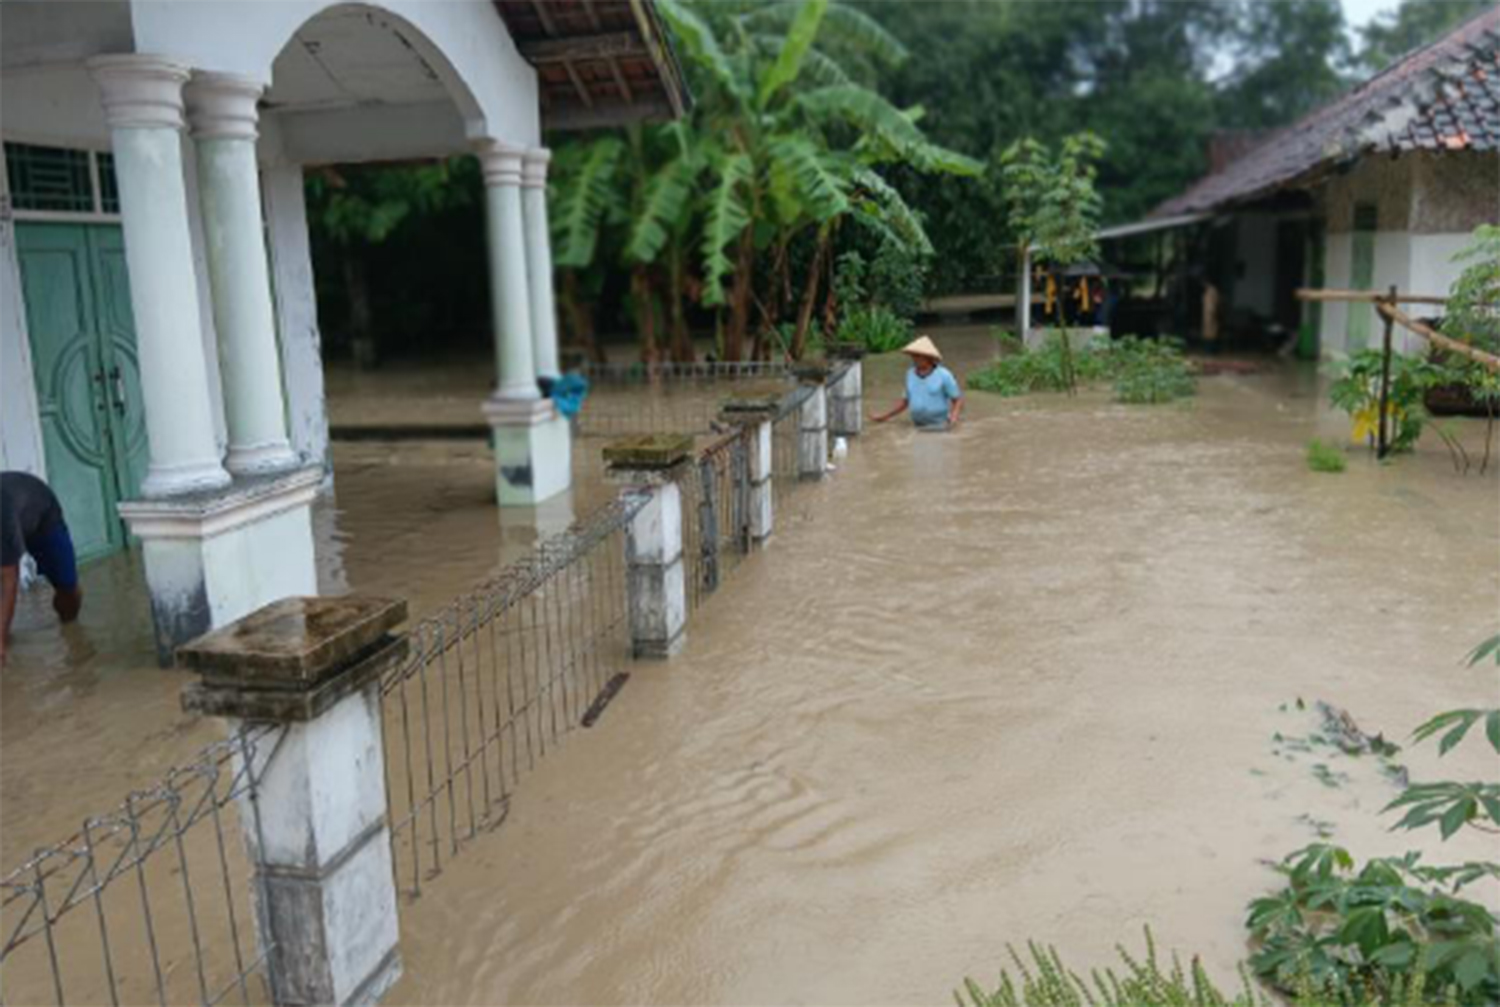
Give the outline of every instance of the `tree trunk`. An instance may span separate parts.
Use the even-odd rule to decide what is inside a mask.
[[[690,331],[686,323],[683,254],[675,240],[669,249],[669,289],[672,354],[674,360],[683,363],[693,363],[696,357]]]
[[[829,241],[829,231],[826,226],[820,229],[814,260],[809,267],[807,281],[803,295],[792,346],[792,357],[800,361],[805,354],[807,338],[822,272],[823,260],[827,253]]]
[[[377,366],[377,350],[372,322],[373,315],[363,261],[353,249],[344,247],[342,261],[345,284],[349,303],[351,339],[353,358],[356,370],[371,370]]]
[[[632,289],[640,343],[641,361],[649,365],[656,363],[658,358],[654,293],[649,270],[647,266],[636,266],[632,278]]]
[[[752,228],[748,225],[740,237],[736,260],[736,272],[731,291],[730,318],[724,341],[725,360],[739,361],[744,358],[746,332],[748,327],[751,304],[751,285],[753,278],[754,237]]]
[[[568,338],[566,342],[574,344],[581,349],[589,360],[600,364],[605,363],[605,356],[594,332],[594,320],[591,306],[583,303],[579,290],[578,275],[574,269],[559,270],[560,280],[558,291],[561,307],[561,315],[566,324]]]

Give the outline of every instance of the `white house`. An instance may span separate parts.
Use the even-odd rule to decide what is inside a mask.
[[[316,591],[309,506],[328,473],[327,432],[302,170],[316,164],[405,160],[475,153],[483,167],[499,391],[482,407],[494,426],[500,504],[531,504],[568,488],[569,427],[538,390],[538,376],[556,376],[558,366],[545,190],[548,159],[541,132],[680,114],[686,97],[675,62],[650,0],[396,0],[351,4],[314,0],[7,0],[0,8],[0,121],[6,163],[0,203],[0,465],[43,474],[59,493],[82,558],[124,548],[128,532],[140,539],[161,651],[278,597]]]
[[[1378,343],[1378,327],[1367,304],[1301,304],[1294,294],[1299,287],[1385,291],[1391,285],[1408,294],[1443,296],[1464,265],[1453,261],[1479,224],[1500,222],[1500,7],[1490,7],[1431,44],[1408,53],[1363,84],[1245,150],[1137,223],[1103,231],[1101,239],[1128,239],[1154,231],[1172,241],[1178,270],[1196,273],[1219,290],[1224,320],[1299,334],[1308,355],[1338,357]],[[1421,340],[1401,331],[1401,350],[1412,351]],[[1197,304],[1176,315],[1197,319]]]

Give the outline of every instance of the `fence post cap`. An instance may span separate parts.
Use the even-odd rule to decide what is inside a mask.
[[[762,395],[734,396],[726,399],[721,408],[722,415],[726,422],[744,424],[760,422],[773,418],[780,411],[781,399],[779,395]]]
[[[604,460],[612,470],[662,470],[671,468],[688,458],[692,452],[695,440],[689,434],[651,434],[623,438],[612,441],[602,449]]]
[[[854,342],[837,342],[829,344],[826,348],[826,353],[830,360],[859,360],[868,354],[867,347],[860,343]]]
[[[362,596],[338,598],[296,597],[279,600],[184,645],[175,652],[178,666],[199,672],[202,680],[186,687],[182,699],[185,710],[259,721],[295,721],[311,719],[345,695],[364,685],[407,654],[408,640],[391,632],[408,617],[406,601]]]
[[[791,370],[800,383],[821,384],[826,383],[833,369],[828,362],[804,362],[796,365]]]

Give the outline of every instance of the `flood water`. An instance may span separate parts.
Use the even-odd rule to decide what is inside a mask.
[[[1458,662],[1500,620],[1500,474],[1455,476],[1436,437],[1390,466],[1353,453],[1343,475],[1310,474],[1302,459],[1309,436],[1341,441],[1348,421],[1325,410],[1312,371],[1269,362],[1258,372],[1204,378],[1197,399],[1164,407],[1120,407],[1103,392],[1006,400],[972,392],[963,425],[950,435],[919,435],[901,421],[869,429],[829,481],[801,489],[777,516],[777,534],[694,619],[684,654],[665,664],[639,665],[598,726],[573,738],[521,785],[504,827],[477,840],[401,914],[405,974],[390,1003],[909,1003],[942,1001],[964,976],[992,980],[1006,944],[1037,937],[1093,964],[1150,923],[1162,944],[1201,954],[1213,975],[1228,980],[1245,953],[1243,907],[1275,881],[1264,863],[1326,834],[1363,856],[1434,847],[1425,834],[1391,835],[1377,812],[1397,791],[1374,762],[1273,741],[1310,735],[1315,699],[1345,707],[1365,731],[1403,740],[1432,711],[1494,703],[1495,679]],[[0,678],[0,833],[7,867],[217,736],[217,726],[177,712],[178,673],[154,669],[140,571],[123,557],[88,569],[83,624],[58,631],[37,597],[24,602],[11,664]],[[534,519],[498,522],[484,444],[461,441],[338,444],[336,499],[318,515],[327,586],[409,597],[416,612],[442,603],[608,491],[584,478],[569,501]],[[1437,763],[1426,748],[1400,754],[1414,778],[1471,778],[1494,769],[1471,744]],[[883,408],[899,389],[900,361],[867,362],[867,406]],[[938,334],[962,370],[990,353],[982,338]],[[1461,836],[1437,857],[1456,862],[1494,852]],[[1456,428],[1475,445],[1479,426]]]

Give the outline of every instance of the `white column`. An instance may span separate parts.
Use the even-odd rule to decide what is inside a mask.
[[[486,188],[488,253],[499,382],[496,398],[532,401],[539,398],[534,360],[521,194],[523,149],[490,140],[481,145],[479,152]]]
[[[523,156],[522,177],[522,207],[524,222],[529,298],[535,366],[539,377],[554,379],[560,377],[560,371],[547,204],[547,173],[551,152],[543,147],[527,151]]]
[[[1024,346],[1030,349],[1030,326],[1032,283],[1032,261],[1030,248],[1022,250],[1016,300],[1016,334]]]
[[[200,192],[229,440],[227,466],[236,476],[279,471],[297,466],[300,460],[289,444],[268,267],[256,152],[257,102],[265,88],[261,82],[236,75],[198,72],[187,90],[189,113],[196,143]]]
[[[188,68],[160,57],[136,54],[96,57],[88,65],[99,86],[112,135],[151,461],[141,491],[151,498],[226,486],[231,479],[221,464],[215,438],[189,228],[188,206],[183,176],[183,86],[189,76]]]
[[[799,408],[799,424],[798,455],[799,477],[804,480],[820,480],[825,477],[828,463],[828,430],[827,389],[825,384],[819,381],[811,385],[813,391]]]

